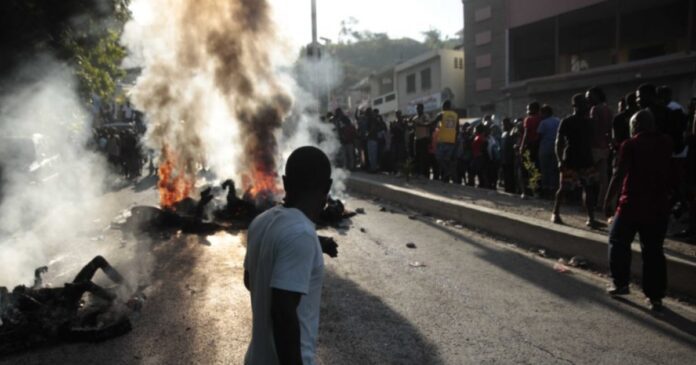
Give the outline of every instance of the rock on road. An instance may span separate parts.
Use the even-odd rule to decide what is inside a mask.
[[[387,206],[386,211],[372,201],[350,197],[349,208],[363,207],[367,213],[354,216],[350,230],[324,230],[323,234],[335,236],[339,246],[339,257],[333,260],[325,256],[326,270],[321,313],[318,359],[320,364],[468,364],[499,363],[560,364],[687,364],[696,360],[696,309],[668,299],[664,314],[654,316],[646,308],[638,289],[624,300],[611,299],[604,294],[606,279],[574,269],[569,273],[558,273],[553,268],[554,262],[467,229],[449,226],[428,217],[408,218],[414,213]],[[98,344],[70,344],[40,349],[1,360],[3,364],[241,364],[249,338],[251,318],[248,295],[242,283],[242,263],[244,255],[244,235],[217,234],[202,245],[200,237],[180,237],[153,245],[151,250],[156,259],[150,295],[133,331],[125,336]]]

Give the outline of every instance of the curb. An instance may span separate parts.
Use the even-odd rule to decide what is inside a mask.
[[[355,192],[375,196],[398,203],[406,207],[439,217],[454,220],[468,226],[483,230],[492,234],[530,246],[545,248],[564,256],[582,256],[598,267],[609,270],[607,257],[608,245],[606,236],[570,227],[557,225],[534,218],[526,217],[451,199],[431,193],[404,188],[396,185],[375,182],[361,177],[351,176],[347,180],[348,189]],[[667,263],[668,288],[670,292],[696,298],[696,263],[666,253]],[[631,246],[633,252],[631,269],[633,278],[641,279],[642,262],[639,245],[635,243]]]

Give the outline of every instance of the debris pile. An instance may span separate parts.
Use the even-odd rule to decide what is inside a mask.
[[[159,208],[151,206],[136,206],[125,212],[113,222],[112,227],[134,235],[148,234],[154,235],[178,232],[187,234],[210,235],[220,231],[233,231],[246,229],[255,217],[279,203],[268,199],[258,199],[259,194],[251,194],[248,189],[240,198],[236,193],[235,181],[227,180],[219,188],[213,187],[208,187],[201,191],[199,200],[188,197],[176,203],[170,208]],[[340,200],[329,197],[326,206],[320,215],[317,225],[336,227],[346,219],[353,217],[357,213],[346,210],[344,203]],[[226,192],[225,203],[220,203],[216,197],[215,190]]]
[[[131,291],[120,274],[102,256],[97,256],[81,269],[73,281],[57,288],[44,287],[42,276],[48,269],[44,267],[36,268],[34,285],[30,287],[19,285],[10,292],[4,287],[0,287],[0,357],[37,347],[64,342],[99,342],[123,335],[131,331],[132,327],[129,317],[139,311],[145,298],[140,287],[125,301],[121,301],[116,293],[120,290]],[[113,288],[104,288],[93,283],[92,278],[99,269],[118,286]]]

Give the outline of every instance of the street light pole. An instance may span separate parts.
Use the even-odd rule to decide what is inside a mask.
[[[316,5],[316,0],[311,0],[311,5],[312,37],[312,47],[315,48],[315,52],[318,44],[317,30],[317,26]]]

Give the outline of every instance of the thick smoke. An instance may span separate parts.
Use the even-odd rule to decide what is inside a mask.
[[[265,1],[251,0],[183,1],[153,0],[136,0],[132,2],[133,20],[127,24],[123,40],[133,55],[127,62],[142,67],[142,73],[132,91],[132,99],[136,107],[144,111],[149,123],[145,144],[158,151],[169,148],[176,156],[175,173],[191,182],[200,167],[210,167],[222,177],[238,178],[245,173],[254,185],[267,174],[274,174],[277,169],[278,146],[276,139],[280,126],[292,107],[292,98],[278,80],[270,49],[274,48],[274,32],[269,6]]]
[[[134,19],[126,25],[123,41],[131,53],[125,63],[130,67],[139,67],[143,70],[130,94],[135,106],[144,112],[148,121],[148,132],[145,137],[145,145],[156,151],[168,151],[163,156],[174,155],[176,161],[173,174],[186,180],[190,187],[200,167],[210,168],[221,178],[241,179],[243,189],[246,182],[253,186],[268,187],[269,179],[274,186],[282,166],[281,160],[296,146],[309,144],[318,145],[332,156],[338,149],[335,133],[328,125],[319,123],[314,97],[300,88],[291,75],[290,63],[295,61],[293,53],[277,36],[269,3],[264,0],[213,0],[204,2],[192,0],[135,0],[130,4]],[[327,91],[336,76],[327,68],[322,79],[322,89]],[[327,136],[321,141],[315,137],[320,133]],[[284,121],[290,121],[289,126],[281,129]]]
[[[130,259],[138,256],[132,251],[133,247],[120,248],[112,242],[100,238],[109,222],[104,220],[119,208],[117,203],[103,197],[103,183],[107,174],[105,160],[85,148],[91,133],[91,121],[75,91],[76,82],[70,69],[48,57],[40,57],[29,63],[10,79],[0,81],[0,160],[2,164],[2,200],[0,204],[0,286],[13,286],[19,284],[30,284],[36,267],[49,265],[48,281],[58,286],[71,280],[80,268],[96,255],[103,255],[117,265],[129,265],[129,274],[138,275],[141,264]]]

